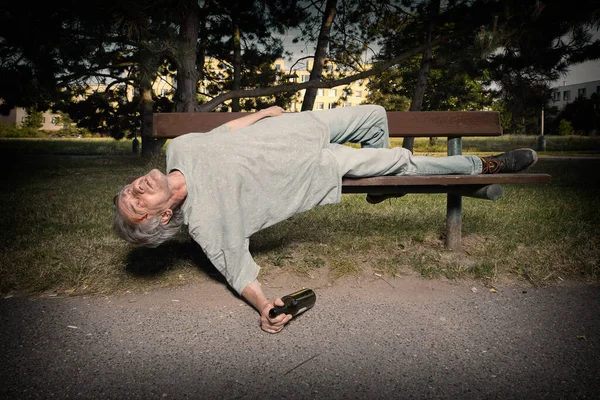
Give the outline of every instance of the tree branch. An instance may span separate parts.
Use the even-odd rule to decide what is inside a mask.
[[[314,55],[309,55],[311,56],[307,56],[297,59],[291,67],[290,67],[289,72],[290,76],[293,72],[294,68],[299,62],[304,60],[307,59],[314,58]]]
[[[436,46],[443,42],[447,41],[452,35],[434,40],[429,44],[424,44],[401,54],[388,61],[375,64],[371,69],[341,79],[324,81],[314,80],[302,83],[294,83],[271,87],[254,89],[246,89],[227,92],[220,95],[206,103],[202,104],[197,107],[198,112],[212,111],[219,105],[228,100],[236,98],[249,98],[273,95],[284,92],[296,92],[304,89],[313,88],[331,88],[348,84],[357,80],[366,78],[373,75],[380,73],[405,60],[415,56],[423,52],[426,48]]]

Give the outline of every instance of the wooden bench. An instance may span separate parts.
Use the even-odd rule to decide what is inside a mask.
[[[551,178],[548,174],[518,173],[514,174],[470,175],[391,176],[355,179],[343,179],[342,193],[385,193],[395,194],[418,193],[447,193],[446,247],[450,249],[458,249],[461,245],[462,215],[462,197],[467,196],[481,199],[496,200],[502,196],[502,184],[537,184],[550,182]],[[462,137],[502,136],[499,113],[495,112],[456,112],[432,111],[430,112],[387,112],[390,137],[394,138],[427,137],[447,137],[448,141],[447,155],[462,155]],[[204,112],[200,113],[154,113],[153,124],[153,137],[167,139],[191,132],[207,132],[231,120],[247,115],[247,113],[229,113]],[[411,150],[412,145],[404,145]]]

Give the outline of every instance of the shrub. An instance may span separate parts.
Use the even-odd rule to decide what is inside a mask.
[[[11,138],[26,138],[28,137],[35,138],[48,136],[45,133],[36,128],[28,127],[17,127],[14,125],[0,122],[0,137]]]
[[[569,120],[561,120],[558,127],[558,131],[559,135],[564,136],[568,136],[573,134],[573,128],[571,122],[567,121]]]
[[[4,123],[5,122],[0,122],[0,137],[15,137],[15,132],[14,132],[16,128],[12,125]]]

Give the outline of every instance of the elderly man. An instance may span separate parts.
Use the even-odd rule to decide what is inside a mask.
[[[190,234],[235,291],[245,298],[260,314],[261,329],[270,333],[279,332],[292,316],[283,314],[271,319],[267,313],[275,305],[284,305],[280,298],[267,300],[257,280],[259,269],[249,251],[250,236],[260,230],[317,206],[338,203],[341,198],[341,177],[362,177],[392,175],[465,174],[516,172],[535,164],[537,156],[533,150],[523,149],[487,158],[472,156],[430,157],[414,156],[404,148],[389,148],[387,114],[381,106],[365,105],[317,112],[285,113],[278,107],[271,107],[227,123],[207,133],[192,133],[173,139],[167,147],[167,175],[155,169],[122,188],[115,198],[115,229],[126,241],[154,248],[174,235],[184,223]],[[371,195],[366,198],[371,203],[381,202],[387,195]],[[343,146],[345,142],[360,143],[362,148]]]

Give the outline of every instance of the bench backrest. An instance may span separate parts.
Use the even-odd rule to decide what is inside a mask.
[[[499,113],[491,111],[423,111],[419,112],[387,112],[390,137],[432,137],[439,136],[443,137],[466,136],[502,136]],[[243,112],[198,112],[196,113],[155,113],[153,123],[153,137],[160,138],[173,138],[190,132],[207,132],[225,123],[248,114]]]

